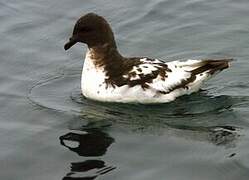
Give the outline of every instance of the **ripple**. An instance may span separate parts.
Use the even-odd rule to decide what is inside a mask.
[[[235,105],[236,107],[244,101],[249,102],[241,97],[234,97],[222,95],[218,96],[209,96],[205,90],[188,96],[184,96],[179,98],[173,102],[164,104],[149,105],[135,104],[128,104],[106,103],[98,102],[86,99],[81,94],[79,85],[80,83],[80,74],[65,74],[48,78],[37,83],[31,89],[28,97],[32,103],[45,108],[70,114],[79,116],[83,119],[96,121],[105,119],[109,121],[116,122],[142,124],[147,121],[147,123],[163,122],[163,123],[183,121],[190,121],[187,123],[195,122],[196,119],[205,117],[209,118],[214,117],[224,112],[230,112]]]

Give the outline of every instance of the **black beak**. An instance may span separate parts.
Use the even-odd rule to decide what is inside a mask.
[[[71,37],[68,42],[64,45],[64,49],[67,50],[77,43],[77,39],[75,37]]]

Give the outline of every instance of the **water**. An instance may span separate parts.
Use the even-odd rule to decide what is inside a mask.
[[[6,180],[82,179],[87,180],[99,179],[138,180],[164,179],[177,180],[238,180],[247,180],[249,176],[249,139],[249,87],[248,83],[249,53],[248,49],[249,39],[249,2],[244,0],[221,0],[217,1],[191,0],[176,1],[172,0],[119,1],[81,0],[70,1],[62,0],[24,1],[0,0],[0,18],[1,22],[0,35],[0,85],[0,158],[1,162],[0,177]],[[126,56],[147,56],[162,59],[166,61],[191,58],[219,58],[232,57],[236,59],[229,70],[223,72],[207,83],[201,92],[180,98],[169,104],[149,106],[101,103],[88,100],[81,96],[79,88],[83,54],[82,45],[77,45],[68,52],[64,52],[63,45],[67,41],[77,17],[88,12],[95,12],[104,16],[109,20],[114,30],[120,51]]]

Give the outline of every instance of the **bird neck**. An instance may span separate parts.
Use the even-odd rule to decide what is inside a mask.
[[[116,44],[104,43],[106,44],[94,46],[92,47],[88,47],[89,49],[90,56],[96,68],[102,67],[105,69],[111,67],[116,67],[122,64],[123,57],[120,54],[117,49]]]

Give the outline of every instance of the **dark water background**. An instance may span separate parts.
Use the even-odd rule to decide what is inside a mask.
[[[249,180],[249,175],[249,84],[249,17],[249,1],[243,0],[145,0],[141,1],[81,0],[68,1],[64,0],[38,0],[34,1],[0,0],[0,129],[0,179],[9,180],[71,180],[75,179],[86,180],[100,179],[105,180],[215,180]],[[70,35],[74,24],[79,16],[89,12],[95,12],[106,17],[113,27],[120,50],[126,56],[147,56],[162,59],[166,61],[191,58],[217,58],[232,57],[236,59],[229,70],[225,71],[207,83],[202,92],[178,99],[173,103],[152,106],[109,104],[95,102],[84,99],[80,94],[79,85],[85,47],[77,45],[68,52],[63,51],[63,46]]]

